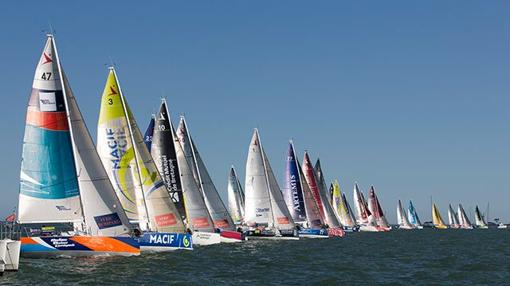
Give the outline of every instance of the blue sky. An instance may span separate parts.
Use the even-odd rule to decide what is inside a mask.
[[[0,29],[3,39],[0,49],[0,61],[2,65],[0,124],[2,130],[0,176],[2,182],[0,215],[7,215],[17,203],[19,170],[26,108],[36,63],[40,56],[49,22],[54,27],[61,60],[91,132],[95,136],[101,94],[107,75],[106,65],[112,59],[116,63],[123,90],[140,126],[146,126],[152,112],[156,111],[161,96],[166,96],[175,122],[179,114],[185,114],[192,134],[218,189],[225,196],[228,168],[233,163],[243,177],[248,146],[254,126],[260,129],[263,144],[281,184],[288,139],[293,138],[298,152],[308,150],[313,158],[320,156],[327,180],[338,178],[344,191],[352,198],[352,183],[357,180],[365,191],[373,183],[390,220],[394,222],[397,199],[413,200],[423,219],[430,219],[430,195],[439,204],[445,218],[447,203],[462,203],[468,212],[477,204],[484,208],[490,202],[490,215],[510,222],[509,198],[510,95],[509,66],[510,36],[509,1],[316,1],[154,1],[150,2],[124,1],[122,5],[99,1],[82,6],[77,2],[50,1],[29,2],[9,1],[3,4],[0,13]]]

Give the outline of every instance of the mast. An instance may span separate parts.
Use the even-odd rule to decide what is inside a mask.
[[[67,93],[66,89],[64,85],[63,74],[62,70],[55,40],[53,34],[46,34],[51,40],[53,48],[55,52],[55,56],[61,85],[63,94],[65,108],[66,110],[66,116],[69,127],[70,137],[72,146],[73,154],[73,159],[75,167],[76,177],[78,178],[79,176],[77,163],[76,146],[74,141],[73,128],[72,128],[70,112],[67,100]],[[89,235],[89,231],[85,219],[86,216],[84,208],[81,193],[81,189],[78,183],[78,189],[80,194],[79,199],[82,212],[82,223],[81,227],[82,227],[81,231],[85,231]]]
[[[145,194],[142,183],[142,178],[141,171],[138,158],[137,149],[136,147],[131,123],[121,87],[114,67],[112,66],[108,68],[113,72],[117,86],[119,90],[119,94],[126,119],[128,128],[130,133],[129,137],[131,141],[131,144],[133,147],[135,163],[137,168],[137,177],[139,181],[139,186],[141,190],[142,196],[142,200],[144,205],[146,217],[145,222],[144,222],[149,230],[152,230],[148,216],[149,215],[148,208],[146,202]]]

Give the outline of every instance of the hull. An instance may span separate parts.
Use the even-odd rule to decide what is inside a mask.
[[[194,245],[199,245],[203,246],[210,245],[219,244],[221,241],[221,237],[220,233],[199,232],[197,231],[195,232],[194,232],[192,236],[192,240]]]
[[[128,237],[77,236],[49,236],[45,237],[21,237],[21,255],[25,257],[38,257],[42,258],[51,257],[77,257],[100,256],[135,256],[140,255],[140,246],[138,242],[132,238]]]
[[[359,232],[360,230],[358,226],[348,227],[347,226],[343,226],[343,228],[344,232],[349,233],[355,232]]]
[[[507,229],[508,227],[508,226],[504,224],[500,224],[496,227],[499,229]]]
[[[220,235],[220,239],[221,243],[238,243],[246,240],[246,238],[244,234],[240,232],[224,230],[225,231],[221,231]]]
[[[257,229],[253,230],[251,230],[247,231],[246,236],[247,236],[247,240],[299,240],[299,236],[297,232],[293,231],[294,232],[283,233],[278,235],[274,232],[265,230],[261,231]]]
[[[5,271],[17,271],[19,267],[19,260],[20,256],[21,242],[19,241],[7,239],[6,248],[6,255],[4,261]]]
[[[305,228],[300,230],[299,229],[298,235],[299,233],[299,237],[306,238],[329,238],[328,231],[329,230],[323,229],[315,229]]]
[[[140,249],[143,251],[156,252],[162,252],[173,251],[182,249],[187,250],[193,250],[192,234],[172,233],[144,233],[143,236],[137,239],[140,245]]]
[[[446,229],[449,228],[445,225],[434,225],[434,228],[439,229]]]
[[[403,225],[402,225],[398,227],[398,229],[407,230],[411,230],[415,229],[415,227]]]

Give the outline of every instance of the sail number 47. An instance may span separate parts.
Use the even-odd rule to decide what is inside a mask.
[[[50,72],[43,72],[41,78],[44,80],[50,80],[50,79],[52,75],[52,73]]]

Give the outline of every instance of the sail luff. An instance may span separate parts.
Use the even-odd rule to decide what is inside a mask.
[[[329,198],[328,189],[326,185],[325,179],[321,164],[318,158],[314,169],[317,183],[319,188],[319,192],[321,199],[323,203],[325,216],[326,217],[326,221],[329,227],[338,228],[342,227],[342,226],[334,212]]]
[[[432,208],[432,212],[433,224],[438,228],[446,228],[446,227],[437,207],[434,202]]]
[[[300,173],[298,169],[298,165],[293,144],[290,140],[289,145],[288,153],[286,159],[285,172],[283,192],[286,204],[294,221],[298,223],[304,223],[307,219],[307,213],[305,207],[304,195]]]

